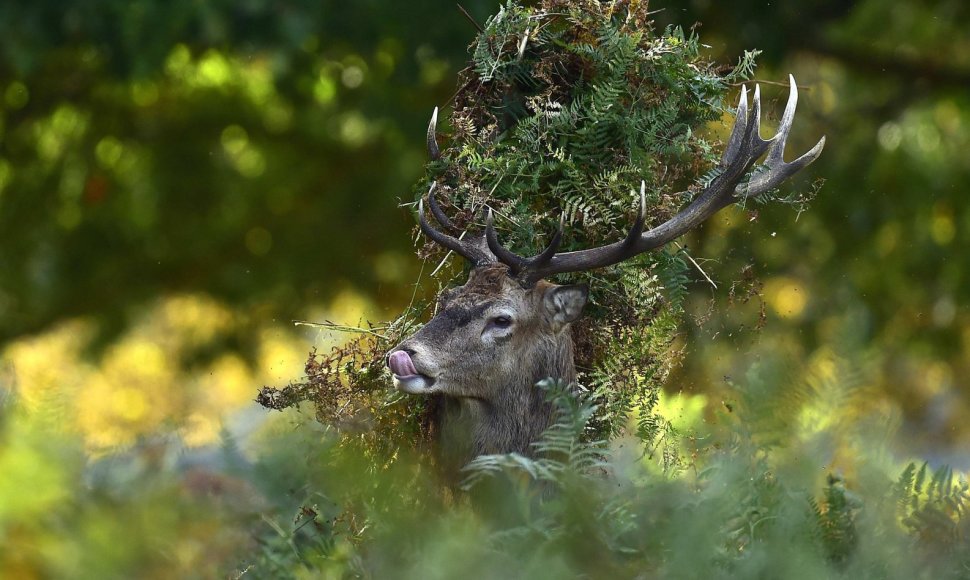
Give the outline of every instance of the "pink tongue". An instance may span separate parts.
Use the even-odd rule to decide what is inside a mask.
[[[400,377],[407,377],[417,375],[417,371],[408,353],[404,351],[396,351],[391,353],[388,359],[388,365],[392,373]]]

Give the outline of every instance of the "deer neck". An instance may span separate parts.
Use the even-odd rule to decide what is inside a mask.
[[[444,420],[455,423],[451,427],[462,432],[457,438],[466,440],[465,451],[468,459],[484,454],[508,453],[513,452],[528,456],[535,454],[532,445],[552,422],[553,408],[546,400],[546,393],[535,384],[549,377],[571,383],[576,379],[572,341],[567,334],[563,339],[537,344],[528,357],[529,364],[523,365],[525,372],[507,379],[495,389],[497,396],[488,400],[468,398],[457,399],[457,413],[450,413]]]

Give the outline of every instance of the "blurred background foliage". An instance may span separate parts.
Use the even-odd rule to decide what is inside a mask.
[[[433,107],[447,104],[476,30],[451,3],[429,2],[258,0],[235,1],[4,1],[0,9],[0,379],[5,387],[0,423],[0,576],[223,576],[235,567],[282,571],[309,565],[304,547],[320,541],[331,565],[356,566],[348,539],[364,532],[318,490],[353,486],[326,471],[324,430],[296,413],[269,417],[250,402],[259,386],[298,378],[309,345],[327,349],[343,336],[290,324],[294,319],[346,323],[393,318],[409,303],[421,266],[411,251],[412,217],[398,206],[424,169],[424,126]],[[970,182],[970,6],[961,0],[875,0],[781,3],[674,0],[652,3],[658,25],[704,23],[699,32],[713,59],[733,65],[745,49],[762,49],[758,72],[770,110],[780,110],[789,71],[804,88],[790,150],[806,150],[820,133],[829,137],[824,156],[806,173],[826,181],[808,212],[778,207],[725,211],[683,243],[717,288],[698,271],[681,340],[689,353],[668,386],[670,417],[687,433],[747,405],[779,405],[775,423],[751,426],[762,437],[795,441],[783,456],[793,470],[805,458],[822,488],[827,471],[864,477],[866,450],[879,449],[880,462],[900,469],[911,456],[970,470],[970,313],[968,302],[970,211],[964,184]],[[383,488],[382,513],[396,512],[392,483],[413,484],[414,474],[403,473]],[[462,4],[479,23],[498,9],[495,1],[467,0]],[[440,524],[444,534],[481,525],[463,511]],[[366,467],[354,466],[341,473],[366,476]],[[761,379],[749,378],[751,366],[767,370]]]

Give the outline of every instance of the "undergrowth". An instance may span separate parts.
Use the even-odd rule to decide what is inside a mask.
[[[408,454],[389,469],[375,471],[357,444],[338,446],[336,434],[325,437],[323,460],[298,476],[326,494],[329,510],[314,511],[317,525],[308,527],[304,507],[291,528],[304,537],[297,548],[287,551],[283,569],[263,556],[251,560],[252,572],[320,573],[367,578],[527,577],[532,578],[970,578],[970,483],[950,468],[892,461],[886,437],[872,426],[893,421],[872,409],[848,427],[790,424],[776,418],[827,408],[830,398],[848,399],[857,388],[854,378],[835,375],[827,393],[821,392],[811,369],[768,360],[743,380],[725,386],[720,394],[733,403],[678,422],[673,444],[680,468],[672,471],[635,435],[608,441],[597,439],[591,422],[602,400],[591,393],[578,397],[565,385],[548,380],[540,384],[557,411],[555,422],[535,445],[543,452],[532,458],[516,454],[481,456],[466,466],[461,491],[445,491],[423,458]],[[842,446],[856,449],[854,456],[833,462],[831,445],[840,437]],[[861,351],[847,347],[832,362],[846,369]]]
[[[872,429],[886,418],[861,403],[855,416],[836,420],[838,406],[864,398],[864,364],[832,354],[833,375],[785,373],[765,364],[739,384],[727,383],[723,410],[702,400],[703,412],[686,427],[664,413],[661,387],[680,354],[672,349],[691,274],[689,251],[679,246],[595,272],[562,277],[561,283],[583,278],[592,286],[593,302],[575,331],[581,391],[551,381],[540,384],[559,413],[531,458],[515,454],[482,456],[468,464],[460,488],[444,486],[430,467],[426,413],[420,402],[390,390],[382,356],[428,315],[428,303],[416,302],[397,320],[325,355],[310,353],[304,382],[260,392],[260,403],[277,410],[309,402],[328,432],[324,466],[297,475],[327,498],[327,509],[308,501],[301,506],[292,528],[304,540],[286,550],[269,546],[248,565],[254,574],[285,573],[362,577],[481,577],[970,578],[968,481],[948,469],[898,465]],[[446,213],[457,227],[471,233],[482,230],[484,208],[494,209],[502,242],[521,255],[540,251],[562,217],[567,225],[564,251],[621,240],[635,216],[640,181],[647,182],[649,227],[672,217],[712,177],[719,148],[704,129],[731,112],[724,103],[731,85],[752,77],[756,51],[746,53],[734,67],[719,67],[703,58],[698,35],[675,28],[653,30],[646,1],[543,0],[534,8],[510,1],[486,23],[473,44],[450,109],[445,145],[414,190],[419,199],[435,181]],[[453,263],[422,282],[430,292],[459,282],[461,269]],[[730,300],[746,301],[760,294],[760,284],[750,275],[732,286]],[[437,245],[421,245],[419,255],[434,266],[449,259]],[[750,202],[779,201],[802,206],[810,196],[774,193]],[[831,455],[832,446],[854,451],[854,458]]]

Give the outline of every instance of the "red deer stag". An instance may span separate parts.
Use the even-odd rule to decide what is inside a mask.
[[[576,380],[570,325],[579,317],[588,297],[585,285],[560,286],[545,280],[553,275],[602,268],[658,248],[688,232],[728,205],[771,190],[814,161],[824,148],[824,137],[809,151],[789,164],[782,158],[797,104],[797,88],[791,76],[790,96],[776,135],[768,141],[760,137],[760,88],[755,88],[752,109],[748,110],[747,89],[742,89],[737,118],[719,166],[719,174],[684,210],[657,227],[644,231],[646,214],[644,191],[641,185],[640,213],[625,239],[602,247],[558,253],[563,234],[562,224],[546,249],[534,257],[521,257],[499,244],[490,210],[484,234],[463,240],[435,200],[433,185],[427,202],[437,221],[454,235],[435,230],[427,221],[422,200],[418,207],[419,224],[426,237],[471,261],[472,269],[465,285],[440,293],[436,315],[422,328],[391,351],[386,359],[397,389],[415,395],[438,395],[442,404],[438,418],[439,438],[449,447],[459,446],[458,459],[465,460],[480,454],[514,452],[530,455],[532,444],[551,422],[553,412],[535,383],[550,377],[571,383]],[[433,158],[439,155],[434,137],[437,109],[429,127],[428,148]],[[755,162],[767,153],[764,164],[746,180]]]

